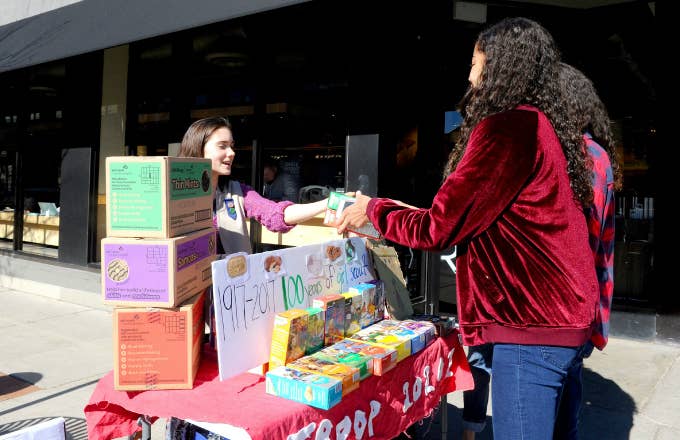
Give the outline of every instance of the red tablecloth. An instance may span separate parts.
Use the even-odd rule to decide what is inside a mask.
[[[439,404],[442,396],[452,391],[473,389],[473,381],[463,348],[459,343],[457,333],[453,333],[444,338],[438,338],[422,351],[403,360],[391,371],[382,376],[371,376],[360,383],[360,388],[343,397],[339,404],[327,411],[266,394],[264,378],[250,373],[244,373],[225,381],[219,381],[215,353],[205,352],[192,390],[155,390],[136,392],[114,391],[113,386],[113,372],[109,373],[100,380],[84,410],[86,416],[89,440],[110,439],[129,435],[138,430],[137,421],[139,415],[168,418],[172,416],[201,422],[224,423],[242,428],[253,439],[286,439],[289,435],[298,433],[297,438],[314,438],[314,432],[321,431],[329,432],[328,438],[354,438],[391,439],[415,422],[428,416]]]

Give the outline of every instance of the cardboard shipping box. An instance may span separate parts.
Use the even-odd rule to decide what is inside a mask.
[[[212,272],[211,263],[215,260],[216,244],[216,236],[213,227],[182,236],[168,239],[115,238],[108,237],[101,240],[101,268],[103,303],[112,305],[146,307],[175,307],[212,284]]]
[[[170,238],[212,226],[212,212],[213,186],[211,182],[211,165],[209,159],[199,158],[184,158],[164,156],[115,156],[106,158],[106,233],[108,237],[127,237]]]
[[[205,293],[202,291],[177,308],[170,309],[138,308],[114,308],[113,315],[114,370],[114,389],[119,390],[182,389],[191,389],[199,366],[204,330],[203,310]]]

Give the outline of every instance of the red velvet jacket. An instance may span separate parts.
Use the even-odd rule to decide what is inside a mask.
[[[522,107],[486,118],[473,130],[465,153],[455,172],[448,176],[436,195],[430,209],[408,209],[389,199],[374,198],[368,203],[368,217],[387,239],[416,249],[440,251],[456,244],[458,316],[465,345],[476,345],[489,342],[540,345],[579,346],[588,340],[598,300],[598,287],[584,213],[570,187],[566,161],[558,139],[547,117],[533,107]]]

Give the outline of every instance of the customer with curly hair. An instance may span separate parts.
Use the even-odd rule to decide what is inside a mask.
[[[569,110],[571,120],[583,133],[583,149],[592,172],[593,200],[590,206],[585,209],[589,232],[589,242],[593,254],[599,285],[600,298],[590,341],[585,344],[580,353],[581,359],[590,356],[594,347],[603,350],[608,340],[609,322],[614,286],[613,282],[615,201],[614,192],[622,188],[622,173],[611,130],[607,111],[592,82],[579,70],[565,63],[561,63],[559,77],[564,102]],[[468,347],[468,359],[475,382],[475,389],[463,392],[464,401],[463,416],[463,440],[471,440],[484,429],[487,410],[488,392],[492,363],[492,344]],[[554,439],[578,439],[578,420],[582,397],[582,362],[576,362],[570,370],[562,394],[554,435]]]
[[[337,224],[339,232],[365,224],[369,219],[386,239],[414,248],[438,252],[457,244],[457,275],[458,316],[464,345],[493,344],[493,370],[492,395],[494,439],[552,439],[561,391],[571,367],[579,361],[579,351],[589,339],[597,305],[598,288],[583,210],[593,201],[591,175],[582,146],[582,134],[570,120],[560,92],[559,75],[560,54],[552,37],[539,23],[523,18],[507,18],[481,32],[475,44],[470,75],[471,91],[461,130],[461,137],[448,160],[444,181],[429,209],[412,208],[390,199],[357,195],[357,202],[344,211]]]

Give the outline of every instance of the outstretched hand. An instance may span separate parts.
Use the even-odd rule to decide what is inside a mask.
[[[371,197],[366,196],[357,191],[354,197],[356,198],[356,202],[343,210],[339,218],[336,220],[335,225],[339,234],[344,233],[348,227],[353,228],[358,228],[368,223],[369,219],[367,215],[367,207]]]

